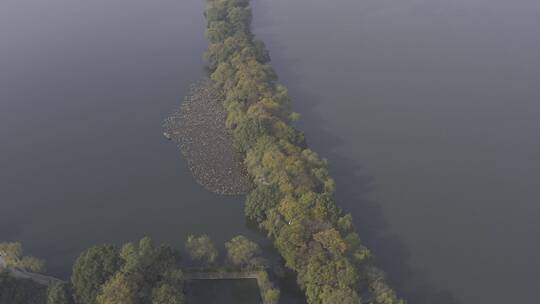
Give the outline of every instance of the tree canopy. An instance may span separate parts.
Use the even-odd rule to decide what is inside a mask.
[[[179,266],[180,253],[167,245],[156,245],[149,237],[141,239],[138,243],[127,243],[120,249],[114,246],[107,245],[92,247],[80,255],[75,265],[72,280],[79,304],[180,304],[184,304],[183,287],[183,274]]]
[[[335,184],[329,173],[327,161],[308,148],[302,133],[294,128],[292,123],[300,117],[291,111],[290,99],[287,90],[277,83],[276,74],[269,63],[270,57],[263,43],[255,39],[250,30],[252,15],[248,0],[207,0],[207,15],[209,45],[206,57],[213,81],[225,96],[224,105],[227,111],[226,126],[231,130],[236,146],[245,156],[245,162],[248,172],[255,182],[255,189],[247,196],[245,210],[246,216],[260,225],[274,241],[276,247],[285,260],[287,266],[297,272],[299,285],[305,290],[309,304],[320,304],[341,301],[345,303],[358,301],[359,286],[369,286],[376,304],[401,303],[391,288],[381,279],[374,282],[366,269],[372,267],[371,254],[361,242],[354,229],[350,215],[344,215],[337,206],[334,198]],[[235,240],[227,244],[229,259],[235,263],[246,264],[252,249],[245,240]]]
[[[208,235],[203,235],[197,236],[193,235],[189,235],[185,246],[186,250],[192,258],[192,259],[206,263],[213,263],[218,256],[218,251]]]
[[[47,289],[47,304],[74,304],[72,291],[69,285],[65,283],[59,282],[54,282],[49,285]]]
[[[255,243],[249,240],[243,236],[236,236],[228,242],[225,245],[227,252],[227,256],[230,262],[235,265],[245,266],[250,265],[256,265],[258,261],[257,257],[261,252],[260,247]]]
[[[25,256],[23,253],[23,248],[21,243],[17,242],[5,242],[0,244],[0,251],[4,254],[3,258],[7,265],[8,266],[20,268],[31,272],[44,273],[46,270],[46,264],[44,260],[31,256]]]
[[[112,245],[99,245],[91,248],[83,252],[77,259],[73,267],[73,272],[71,280],[73,285],[78,302],[85,304],[96,304],[96,298],[101,286],[111,278],[122,266],[123,262],[119,255],[119,248]]]

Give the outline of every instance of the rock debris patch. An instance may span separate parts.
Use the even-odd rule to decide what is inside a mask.
[[[180,108],[164,120],[163,128],[165,137],[175,142],[178,146],[187,161],[188,166],[197,182],[210,191],[215,193],[233,195],[244,194],[254,188],[244,165],[242,155],[234,148],[232,133],[225,127],[226,113],[223,104],[223,94],[214,88],[210,80],[204,80],[192,86],[189,94],[185,99]]]

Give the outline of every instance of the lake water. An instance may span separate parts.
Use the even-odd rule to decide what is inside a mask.
[[[255,32],[268,44],[279,79],[289,87],[296,110],[304,115],[300,127],[307,133],[308,143],[328,159],[337,182],[339,203],[354,214],[360,233],[375,253],[394,284],[413,303],[538,303],[537,291],[540,287],[540,221],[539,188],[540,176],[540,2],[535,0],[504,1],[500,0],[338,0],[334,1],[312,0],[258,0],[255,11]]]
[[[339,204],[354,215],[360,233],[399,290],[412,303],[464,304],[469,303],[537,303],[535,291],[540,287],[539,199],[540,145],[537,134],[540,127],[540,59],[540,2],[532,0],[503,1],[499,0],[335,0],[255,0],[254,30],[268,45],[280,80],[290,88],[295,109],[304,116],[298,126],[306,132],[309,144],[330,161],[332,171],[337,180]],[[28,252],[47,259],[51,274],[67,278],[74,258],[83,249],[103,242],[122,243],[147,235],[180,247],[189,233],[208,233],[218,244],[242,233],[269,248],[268,241],[248,227],[243,216],[243,196],[214,196],[195,183],[176,147],[161,136],[161,120],[179,105],[190,84],[204,76],[202,54],[206,48],[203,0],[117,0],[75,1],[2,0],[0,10],[0,241],[21,240]]]
[[[189,233],[207,233],[219,244],[241,233],[262,242],[264,238],[247,229],[243,213],[243,196],[216,196],[196,184],[174,144],[162,137],[161,121],[180,104],[190,84],[204,76],[202,55],[207,46],[205,37],[204,2],[167,0],[148,1],[118,0],[77,1],[59,0],[2,0],[0,4],[0,191],[0,240],[21,240],[28,252],[47,259],[51,274],[66,277],[78,252],[93,245],[106,242],[123,243],[148,235],[181,248]]]

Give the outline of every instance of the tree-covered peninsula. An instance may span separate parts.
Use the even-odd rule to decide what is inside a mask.
[[[299,115],[291,111],[290,100],[286,88],[276,82],[276,74],[270,64],[270,56],[263,42],[256,39],[250,29],[252,14],[249,0],[208,0],[206,12],[209,47],[205,55],[214,85],[222,91],[225,97],[224,106],[227,112],[226,125],[232,132],[235,144],[245,157],[244,161],[256,187],[247,197],[245,209],[247,217],[257,222],[260,227],[265,230],[286,262],[286,266],[296,271],[298,284],[304,289],[309,304],[359,303],[361,296],[363,301],[376,304],[404,303],[385,282],[382,272],[373,266],[371,253],[361,242],[353,226],[351,215],[342,213],[335,203],[334,196],[335,184],[329,174],[327,162],[307,147],[303,133],[291,126]]]

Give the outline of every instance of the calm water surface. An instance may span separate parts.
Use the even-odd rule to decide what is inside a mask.
[[[540,220],[540,139],[538,135],[540,128],[540,3],[536,0],[503,1],[499,0],[340,0],[257,0],[254,19],[256,32],[268,45],[280,80],[288,86],[294,99],[294,107],[304,116],[300,126],[307,134],[308,142],[329,160],[337,182],[340,205],[352,212],[364,239],[374,250],[380,263],[402,293],[413,303],[537,303],[540,284]]]
[[[243,197],[218,196],[210,193],[195,183],[178,150],[161,135],[161,120],[179,105],[189,85],[204,75],[202,55],[207,46],[204,35],[205,23],[203,16],[204,2],[197,0],[159,0],[155,1],[125,0],[70,1],[66,0],[2,0],[0,7],[0,241],[21,240],[28,252],[46,258],[51,274],[67,278],[72,263],[78,252],[92,245],[106,242],[123,243],[148,235],[181,248],[188,233],[207,233],[220,244],[238,234],[244,234],[262,242],[263,238],[251,232],[246,226],[243,214]]]
[[[313,148],[329,159],[338,184],[339,204],[354,214],[359,230],[398,289],[413,303],[536,303],[540,279],[539,220],[540,142],[537,135],[540,125],[540,60],[540,2],[531,0],[431,0],[335,0],[256,0],[254,30],[266,41],[281,81],[290,87],[296,109],[304,115],[300,124]],[[203,76],[202,54],[205,50],[203,0],[120,0],[72,1],[2,0],[0,10],[0,240],[21,240],[30,253],[46,258],[53,274],[66,277],[77,252],[97,243],[133,241],[145,235],[180,246],[188,233],[207,233],[220,243],[241,232],[267,246],[267,242],[244,224],[242,197],[226,197],[210,194],[194,182],[177,150],[161,136],[161,119],[179,104],[189,85]]]

